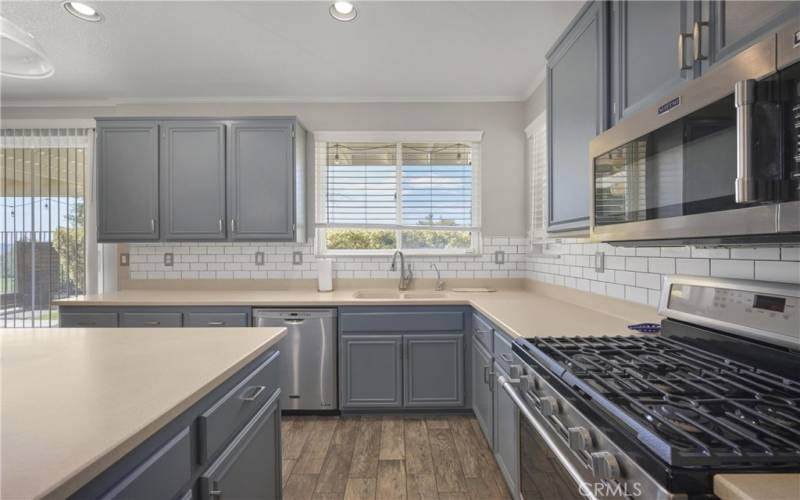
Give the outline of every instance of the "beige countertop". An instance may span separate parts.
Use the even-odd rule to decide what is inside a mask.
[[[47,497],[58,498],[66,497],[135,447],[273,345],[286,334],[284,328],[226,328],[174,328],[152,329],[129,328],[91,329],[0,329],[0,351],[2,383],[2,405],[0,411],[2,450],[2,474],[0,484],[0,498],[15,499]]]
[[[800,474],[723,474],[714,476],[714,492],[722,500],[800,500]]]
[[[445,298],[407,299],[359,299],[354,297],[355,289],[344,289],[331,292],[319,292],[311,290],[127,290],[108,294],[78,297],[54,302],[59,305],[102,306],[246,306],[268,307],[299,306],[388,305],[471,305],[511,335],[525,337],[561,335],[579,336],[588,335],[612,335],[630,333],[626,326],[635,322],[657,322],[661,319],[653,308],[606,297],[548,285],[541,285],[533,289],[511,289],[488,293],[446,292]]]

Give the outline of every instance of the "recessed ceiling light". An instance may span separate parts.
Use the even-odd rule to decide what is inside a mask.
[[[332,17],[337,20],[346,22],[354,20],[357,16],[357,11],[354,5],[351,1],[343,0],[338,0],[333,2],[329,10]]]
[[[98,11],[85,3],[73,1],[64,1],[62,4],[66,11],[82,20],[93,22],[99,22],[104,19],[103,15]]]
[[[5,18],[0,17],[0,75],[10,77],[32,79],[46,78],[54,74],[54,68],[43,49],[31,34],[27,33],[18,26]]]

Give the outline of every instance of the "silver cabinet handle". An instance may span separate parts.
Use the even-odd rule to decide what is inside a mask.
[[[147,321],[143,323],[146,326],[157,326],[161,324],[160,321]]]
[[[251,386],[253,387],[248,387],[239,395],[239,399],[243,401],[252,401],[256,400],[261,393],[266,390],[266,386]],[[244,396],[249,390],[253,393],[248,396]]]
[[[236,220],[233,218],[231,218],[230,223],[230,228],[231,232],[236,232]]]
[[[575,466],[565,455],[554,438],[546,428],[536,418],[531,411],[517,393],[506,377],[500,376],[498,379],[498,383],[509,396],[519,410],[521,414],[530,424],[536,431],[572,478],[578,484],[582,484],[586,482]],[[586,498],[593,500],[597,500],[597,498],[590,488],[586,488]]]
[[[755,185],[752,175],[752,135],[753,131],[752,118],[752,105],[755,99],[755,80],[749,79],[736,82],[734,90],[736,111],[737,143],[737,175],[735,183],[735,203],[748,203],[756,200]]]
[[[694,21],[692,37],[693,41],[693,59],[696,61],[702,61],[707,59],[708,57],[703,54],[702,47],[702,27],[709,27],[709,22],[705,21]]]
[[[223,321],[211,321],[207,322],[208,327],[209,326],[221,326],[225,325],[225,322]]]
[[[489,380],[489,388],[490,392],[494,392],[495,388],[495,378],[496,372],[492,371],[488,373],[490,377]]]
[[[224,223],[222,218],[220,218],[218,222],[218,232],[222,233],[224,229]]]
[[[685,54],[685,49],[684,47],[686,38],[692,38],[692,34],[688,33],[680,32],[678,35],[677,52],[678,58],[678,64],[679,70],[688,70],[693,68],[691,64],[686,65]]]
[[[97,323],[92,321],[88,321],[86,322],[77,322],[78,326],[95,326],[96,324]]]
[[[155,219],[151,219],[150,221],[151,233],[155,233]]]
[[[487,365],[483,367],[483,375],[484,383],[488,384],[489,382],[489,371],[490,367],[491,366]]]
[[[221,498],[222,496],[222,491],[218,489],[213,489],[208,491],[208,493],[210,497],[215,498]]]

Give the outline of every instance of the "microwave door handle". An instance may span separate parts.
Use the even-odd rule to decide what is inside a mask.
[[[502,387],[512,400],[519,410],[521,415],[528,421],[545,442],[551,451],[577,484],[584,484],[585,482],[577,469],[561,450],[552,436],[545,428],[534,416],[526,404],[517,393],[509,379],[501,375],[496,382]],[[591,488],[586,488],[586,494],[585,498],[592,500],[597,500],[597,497],[592,493]]]
[[[737,175],[735,183],[735,203],[748,203],[756,201],[755,188],[752,169],[752,145],[753,133],[752,110],[755,99],[755,79],[737,81],[734,91],[736,111],[737,148]]]

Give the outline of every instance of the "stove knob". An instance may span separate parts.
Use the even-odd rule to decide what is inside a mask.
[[[540,398],[541,412],[544,417],[554,416],[558,411],[558,404],[557,400],[553,397],[546,396]]]
[[[515,379],[519,379],[522,373],[522,370],[520,365],[511,365],[509,369],[509,372],[510,378]]]
[[[533,385],[532,375],[522,375],[519,377],[520,385],[519,383],[520,389],[523,393],[530,391],[533,387],[534,383]]]
[[[592,442],[590,432],[584,427],[572,427],[568,429],[568,440],[570,449],[577,452],[584,451],[590,447]]]
[[[594,472],[594,476],[598,479],[612,480],[620,478],[620,467],[618,461],[612,453],[603,451],[599,452],[591,453],[592,468]]]

